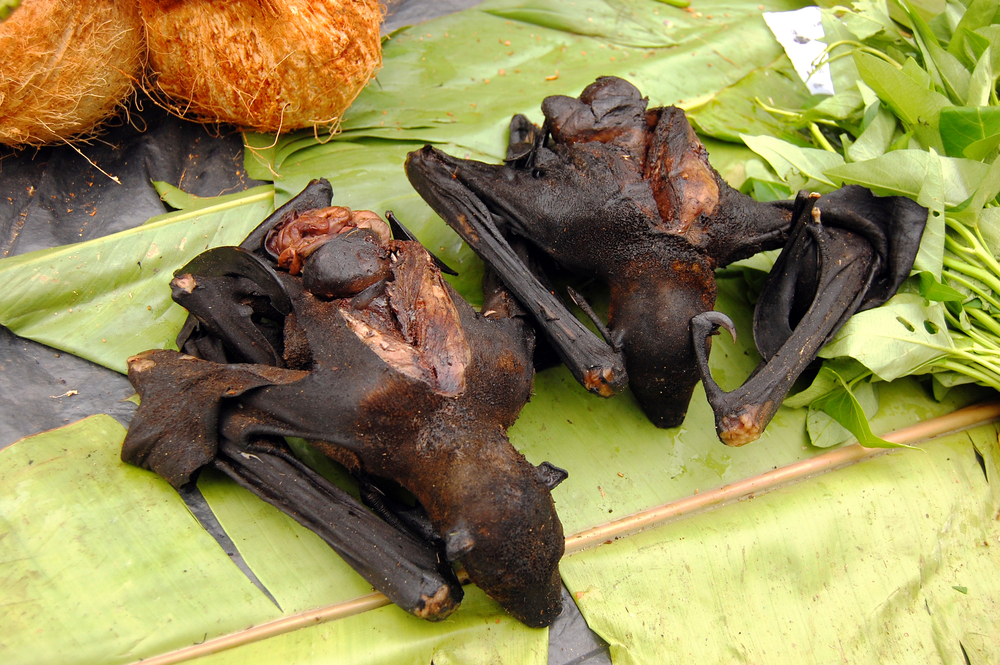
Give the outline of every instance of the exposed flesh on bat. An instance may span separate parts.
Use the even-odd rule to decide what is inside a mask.
[[[240,247],[210,249],[175,274],[173,295],[192,315],[177,342],[184,353],[151,350],[130,360],[130,376],[143,400],[123,447],[124,460],[154,470],[179,488],[202,466],[215,466],[318,533],[362,575],[404,609],[425,618],[442,619],[457,607],[463,594],[449,562],[460,560],[472,580],[528,626],[547,626],[561,610],[558,565],[565,543],[549,490],[563,477],[551,465],[533,466],[509,444],[506,434],[531,392],[534,334],[516,303],[494,279],[481,314],[474,311],[442,278],[436,261],[418,242],[392,240],[383,221],[329,209],[329,184],[317,181],[261,225]],[[299,436],[361,477],[362,495],[381,518],[297,461],[282,440]],[[379,495],[378,478],[390,479],[412,493],[419,505],[413,508]],[[275,269],[282,261],[302,275]]]
[[[709,164],[707,153],[680,108],[651,108],[635,87],[620,78],[601,77],[578,97],[552,96],[541,102],[545,122],[540,128],[519,114],[512,119],[506,163],[490,164],[452,157],[430,146],[409,154],[405,168],[412,185],[437,213],[497,272],[535,318],[576,378],[594,392],[608,396],[623,387],[626,379],[646,415],[659,427],[675,427],[683,421],[694,387],[703,376],[712,381],[699,357],[707,355],[707,337],[691,321],[713,310],[716,294],[714,270],[764,250],[785,246],[800,216],[792,202],[759,203],[730,187]],[[855,187],[833,197],[838,212],[823,217],[824,225],[841,227],[879,248],[871,284],[884,302],[910,270],[927,212],[908,198],[875,199],[867,190]],[[515,239],[526,241],[568,271],[597,276],[610,287],[608,322],[594,321],[607,342],[572,327],[572,314],[510,248]],[[741,417],[720,419],[720,437],[729,443],[744,443],[765,427],[791,383],[780,390],[755,391]],[[819,277],[796,274],[777,278],[782,296],[808,289]],[[762,376],[782,376],[805,367],[788,366],[785,354],[770,354],[772,365]],[[795,340],[830,335],[810,328],[815,319],[808,318]],[[713,406],[717,413],[731,411],[729,398],[715,390]],[[728,431],[736,423],[749,434],[729,436]],[[754,402],[758,397],[777,402],[766,408]],[[889,215],[889,220],[871,219],[871,215]]]

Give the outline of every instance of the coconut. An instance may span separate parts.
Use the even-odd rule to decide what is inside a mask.
[[[134,0],[24,0],[0,25],[0,143],[11,145],[39,145],[90,132],[103,120],[113,114],[141,76],[145,51],[141,18]]]
[[[186,117],[211,122],[225,122],[260,131],[280,132],[307,127],[338,126],[344,112],[381,65],[381,41],[379,31],[382,13],[377,0],[139,0],[146,27],[150,61],[147,91],[156,98],[169,97],[168,107]]]

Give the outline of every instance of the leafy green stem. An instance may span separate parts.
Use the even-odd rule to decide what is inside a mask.
[[[948,277],[971,290],[995,307],[1000,308],[1000,303],[993,294],[1000,292],[1000,281],[997,276],[981,268],[944,256],[944,266],[950,270]],[[972,277],[992,289],[991,294],[987,292],[966,277]]]
[[[814,122],[809,122],[809,129],[810,133],[816,142],[825,150],[835,153],[838,153],[820,131],[818,125]]]

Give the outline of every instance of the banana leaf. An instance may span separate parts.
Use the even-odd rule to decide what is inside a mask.
[[[897,451],[822,476],[567,557],[561,572],[591,628],[608,641],[615,664],[679,662],[802,662],[986,664],[1000,661],[997,627],[1000,623],[1000,525],[995,518],[1000,507],[1000,452],[995,424],[928,442],[921,452]]]
[[[4,554],[0,572],[0,598],[5,609],[0,634],[0,661],[7,663],[128,663],[170,653],[298,612],[371,594],[373,590],[312,533],[261,501],[245,502],[247,492],[234,486],[214,490],[229,502],[242,502],[241,526],[254,532],[231,530],[232,538],[276,597],[280,609],[248,581],[191,514],[175,490],[156,475],[121,462],[118,457],[126,429],[108,416],[97,416],[20,441],[0,452],[0,528]],[[545,663],[547,631],[525,628],[477,590],[463,604],[463,611],[443,624],[429,624],[392,606],[326,625],[304,622],[308,629],[250,646],[251,662],[306,662],[290,656],[304,649],[323,663],[497,662],[496,654],[511,654],[510,662]],[[247,656],[238,648],[207,660],[232,663]],[[218,478],[202,483],[209,491]],[[219,517],[230,525],[223,510]]]
[[[395,34],[386,42],[383,71],[353,106],[338,137],[317,139],[311,132],[280,137],[247,135],[247,168],[253,178],[274,180],[274,186],[218,201],[173,201],[191,207],[122,234],[0,261],[0,323],[26,336],[122,372],[127,357],[146,348],[168,348],[184,317],[166,288],[173,271],[208,246],[234,243],[314,176],[332,180],[337,205],[393,211],[423,242],[462,274],[452,283],[472,303],[479,301],[479,262],[410,189],[401,167],[406,153],[430,141],[458,155],[497,160],[502,156],[508,118],[519,111],[538,121],[540,98],[550,94],[576,94],[598,75],[619,74],[635,82],[654,104],[700,105],[781,56],[755,5],[706,0],[692,13],[654,1],[537,0],[527,3],[500,1]],[[236,569],[163,481],[117,460],[123,429],[104,417],[19,442],[0,454],[0,514],[5,552],[0,602],[17,610],[0,615],[0,661],[15,663],[129,662],[162,654],[186,659],[181,649],[370,593],[370,589],[305,529],[226,480],[208,475],[199,481],[202,492],[242,556],[277,601],[277,607]],[[589,396],[563,368],[539,373],[534,395],[509,435],[532,462],[550,461],[570,469],[570,478],[553,492],[567,534],[824,452],[807,444],[805,408],[782,408],[760,441],[744,449],[726,449],[715,439],[712,412],[699,390],[684,426],[670,431],[651,427],[628,392],[608,402]],[[393,608],[381,608],[203,657],[208,661],[288,662],[310,658],[324,662],[545,662],[547,631],[526,630],[472,589],[462,609],[444,624],[425,625]],[[878,385],[882,408],[871,424],[878,433],[952,411],[982,396],[974,387],[956,387],[939,403],[919,381],[906,379]],[[714,376],[726,390],[740,384],[760,360],[746,335],[735,343],[720,337],[712,355]],[[720,274],[719,305],[743,331],[751,329],[751,289],[739,273]],[[624,560],[608,560],[581,576],[571,573],[590,553],[567,558],[566,582],[577,593],[623,569]],[[713,162],[737,186],[745,176],[746,149],[709,144]],[[770,12],[796,8],[805,3],[784,0],[760,5]],[[593,626],[600,626],[601,613],[580,602]]]

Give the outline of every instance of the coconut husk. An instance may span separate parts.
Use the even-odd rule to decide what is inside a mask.
[[[134,0],[24,0],[0,26],[0,143],[11,145],[39,145],[93,132],[99,123],[114,113],[131,92],[142,73],[145,56],[142,23]]]
[[[282,132],[305,127],[337,126],[343,114],[381,65],[381,43],[379,30],[382,14],[378,0],[182,0],[139,0],[146,27],[150,64],[146,87],[151,96],[163,100],[170,109],[189,118],[211,122],[225,122],[259,131]]]

